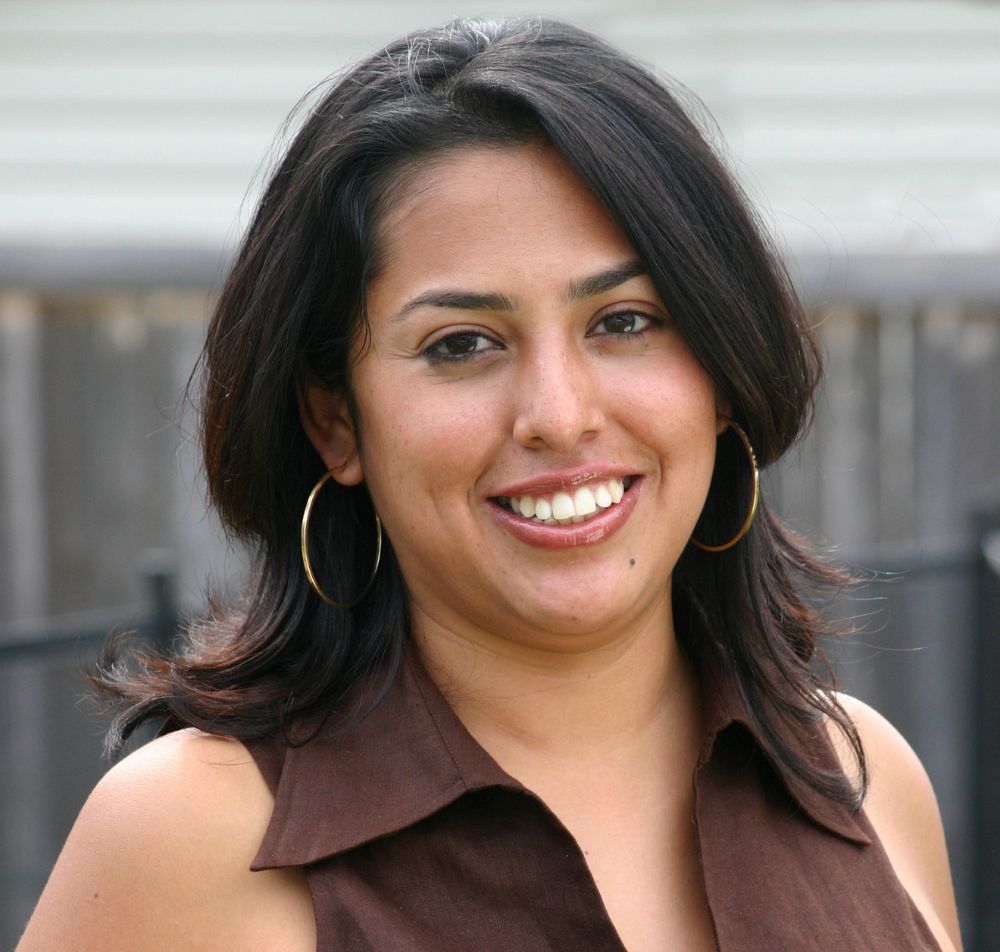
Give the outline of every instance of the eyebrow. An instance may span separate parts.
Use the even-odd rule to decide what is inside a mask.
[[[426,306],[467,310],[513,311],[516,307],[516,300],[500,292],[477,292],[468,290],[443,288],[428,290],[407,301],[394,317],[392,321],[400,321],[415,309]],[[635,277],[648,274],[646,267],[639,260],[632,260],[587,277],[570,281],[562,297],[563,303],[573,303],[606,292]]]
[[[571,282],[563,296],[564,303],[573,303],[608,291],[633,278],[647,274],[647,269],[639,260],[632,260],[591,276]]]
[[[433,289],[418,295],[407,302],[394,317],[394,321],[400,320],[415,309],[425,306],[470,310],[514,311],[515,303],[507,296],[498,292],[481,293],[455,289]]]

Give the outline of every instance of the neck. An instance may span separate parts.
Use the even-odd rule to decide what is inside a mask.
[[[532,762],[579,767],[590,762],[608,768],[612,762],[648,756],[693,762],[700,740],[700,715],[696,678],[678,646],[668,608],[637,620],[627,631],[577,651],[557,651],[507,639],[452,631],[416,608],[413,612],[415,643],[426,668],[471,734],[510,772],[517,775],[530,771]]]

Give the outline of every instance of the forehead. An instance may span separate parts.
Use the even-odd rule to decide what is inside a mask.
[[[514,147],[467,147],[438,155],[423,165],[402,170],[390,187],[378,233],[379,265],[373,285],[401,281],[474,279],[516,281],[558,274],[571,277],[636,257],[634,249],[605,208],[554,147],[532,144]]]

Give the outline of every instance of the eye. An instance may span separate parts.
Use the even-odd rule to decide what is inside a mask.
[[[495,341],[480,332],[474,331],[463,331],[450,334],[434,342],[423,351],[423,356],[432,363],[456,362],[470,359],[484,352],[499,349],[500,345]]]
[[[624,310],[606,315],[596,324],[591,332],[592,335],[596,335],[626,337],[639,335],[653,327],[659,325],[663,321],[653,316],[632,310]]]

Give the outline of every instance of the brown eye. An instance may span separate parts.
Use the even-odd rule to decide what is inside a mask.
[[[609,336],[620,336],[624,337],[638,335],[661,322],[652,316],[635,311],[622,311],[606,315],[600,320],[592,333]]]
[[[604,323],[606,332],[614,334],[630,333],[635,330],[636,319],[636,315],[632,314],[616,314],[604,319]]]
[[[459,335],[452,335],[441,341],[440,346],[444,352],[451,356],[459,356],[471,353],[477,349],[477,345],[480,335],[470,334],[463,334]]]
[[[491,350],[498,349],[499,345],[490,338],[481,333],[472,331],[449,334],[431,345],[423,352],[426,359],[433,363],[437,362],[460,361],[472,358],[481,353]]]

